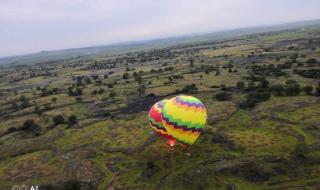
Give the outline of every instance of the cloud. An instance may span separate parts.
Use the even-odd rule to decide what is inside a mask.
[[[163,0],[159,1],[143,0],[49,0],[1,0],[0,9],[0,56],[34,52],[38,51],[86,46],[91,45],[100,45],[112,43],[156,38],[200,32],[213,31],[240,27],[273,24],[301,20],[320,18],[320,13],[318,9],[320,2],[316,0],[301,1],[297,0],[261,0],[257,1],[251,0]]]

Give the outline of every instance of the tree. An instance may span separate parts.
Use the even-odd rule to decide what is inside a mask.
[[[216,76],[220,75],[220,70],[218,68],[216,71],[216,75],[215,73]]]
[[[194,84],[187,85],[183,87],[182,92],[190,93],[194,93],[198,91],[198,89],[196,85],[197,84],[192,83]]]
[[[306,94],[311,95],[313,90],[313,87],[310,85],[306,85],[308,86],[304,86],[302,89]]]
[[[55,125],[59,124],[63,124],[65,121],[64,122],[64,117],[62,115],[58,115],[53,117],[53,121]]]
[[[229,93],[223,92],[219,92],[221,93],[217,93],[215,96],[215,100],[216,99],[220,101],[223,101],[231,99],[231,96],[233,96]]]
[[[71,115],[68,119],[69,125],[73,125],[77,123],[78,123],[77,117],[75,115]]]
[[[73,96],[74,95],[73,90],[73,88],[72,87],[68,87],[68,94],[69,96]]]
[[[112,98],[116,96],[116,93],[112,91],[112,92],[109,93],[109,97]]]
[[[129,73],[127,73],[127,72],[123,74],[123,79],[127,80],[127,78],[128,80],[130,76]]]
[[[255,83],[252,81],[251,80],[248,84],[247,88],[246,89],[247,91],[251,91],[255,89]]]
[[[27,120],[25,121],[20,129],[20,130],[24,130],[28,131],[33,132],[39,131],[41,128],[38,124],[33,121],[35,120],[29,119],[31,120]]]
[[[316,89],[316,95],[319,96],[320,96],[320,83],[319,81],[318,86]]]
[[[267,88],[269,84],[269,81],[264,78],[260,80],[260,87],[265,88]]]
[[[300,86],[296,81],[292,80],[288,80],[287,82],[286,80],[286,95],[291,96],[298,95],[300,92]]]
[[[100,88],[98,92],[100,94],[101,94],[105,92],[105,89],[101,88]]]
[[[221,84],[220,86],[221,90],[226,90],[227,88],[225,84]]]
[[[244,89],[245,85],[245,83],[241,81],[238,81],[236,84],[237,88],[240,89]]]
[[[95,95],[99,92],[97,90],[93,90],[91,94],[94,95]]]
[[[58,98],[54,97],[50,100],[54,103],[56,103],[57,99]]]
[[[273,93],[278,96],[284,95],[284,94],[286,90],[284,86],[280,84],[276,84],[276,85],[271,86],[271,88],[270,88]]]
[[[43,109],[42,111],[38,105],[36,105],[34,109],[35,111],[39,116],[42,115],[43,111]]]
[[[317,59],[313,58],[311,58],[307,60],[306,63],[310,65],[313,65],[317,63]]]
[[[81,182],[77,180],[68,180],[70,181],[66,181],[63,185],[63,188],[61,189],[68,190],[80,190],[81,188]]]
[[[190,66],[191,67],[195,66],[194,65],[194,60],[190,58],[189,60]]]
[[[21,105],[23,108],[28,107],[30,104],[29,100],[25,97],[27,96],[22,95],[21,97],[20,95],[20,100],[22,104]]]
[[[88,84],[92,83],[91,82],[91,78],[89,77],[85,77],[85,82]]]
[[[77,96],[81,96],[82,94],[82,90],[80,88],[76,88],[75,93],[73,93]]]
[[[272,94],[268,91],[262,90],[258,90],[256,91],[250,92],[247,96],[247,100],[240,103],[239,106],[242,108],[253,108],[256,104],[267,100],[270,99],[271,95]]]
[[[146,87],[144,85],[140,85],[138,89],[137,90],[140,96],[144,95],[145,93]]]

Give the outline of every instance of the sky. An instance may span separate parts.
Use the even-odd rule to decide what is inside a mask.
[[[197,33],[201,33],[246,27],[277,24],[303,20],[320,19],[320,0],[314,0],[200,0],[0,0],[0,57],[32,53],[47,50],[53,50],[101,45],[169,37]]]

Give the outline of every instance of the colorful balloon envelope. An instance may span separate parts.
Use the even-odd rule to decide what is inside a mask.
[[[162,109],[164,105],[168,100],[166,99],[163,100],[159,101],[152,106],[149,111],[148,115],[148,119],[151,126],[155,131],[158,135],[168,140],[168,142],[171,146],[172,142],[174,146],[175,139],[172,136],[168,134],[166,129],[163,127],[162,122]]]
[[[163,126],[171,136],[181,143],[188,146],[193,144],[197,139],[205,126],[206,121],[207,117],[207,113],[204,104],[198,99],[194,97],[190,96],[181,95],[173,98],[166,102],[162,110],[162,120]]]

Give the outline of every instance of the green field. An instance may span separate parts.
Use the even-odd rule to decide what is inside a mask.
[[[273,190],[278,189],[311,190],[320,189],[320,28],[313,27],[299,30],[266,33],[214,41],[118,54],[98,54],[94,56],[76,58],[58,62],[1,68],[0,76],[0,189],[11,189],[12,185],[37,184],[43,189],[92,189],[107,190],[134,189],[163,189],[189,190],[202,189],[245,190],[256,189]],[[179,94],[187,94],[197,97],[205,104],[208,114],[207,124],[203,132],[192,148],[192,156],[186,156],[184,147],[178,145],[173,149],[168,148],[164,141],[155,135],[147,120],[148,109],[158,100],[172,97]]]

